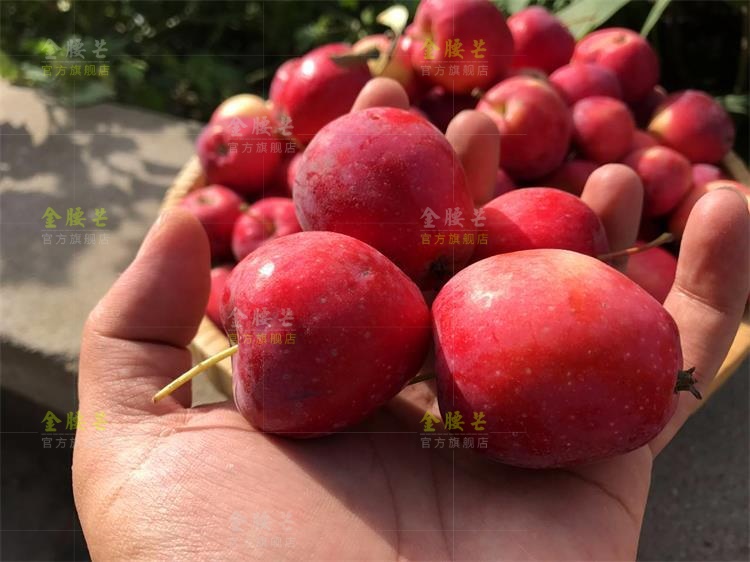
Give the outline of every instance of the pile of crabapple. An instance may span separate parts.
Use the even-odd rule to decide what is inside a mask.
[[[679,241],[692,206],[704,193],[729,184],[750,198],[750,188],[728,179],[720,165],[734,143],[733,123],[719,104],[704,92],[689,90],[668,94],[659,84],[659,59],[645,38],[625,28],[600,29],[577,41],[556,17],[541,7],[526,8],[507,18],[488,0],[422,0],[410,25],[348,45],[327,44],[280,65],[272,81],[268,101],[251,94],[234,95],[218,107],[196,143],[207,186],[187,194],[181,203],[206,227],[214,262],[207,316],[232,337],[234,399],[241,414],[258,430],[293,437],[322,436],[357,424],[399,393],[419,373],[434,373],[441,412],[480,411],[486,413],[488,446],[480,452],[509,465],[540,468],[576,465],[618,455],[646,444],[664,427],[676,408],[678,390],[693,390],[690,371],[684,371],[677,325],[661,305],[675,277],[677,244],[634,254],[624,275],[606,261],[611,249],[600,218],[579,197],[588,178],[601,165],[618,162],[634,169],[644,186],[641,240],[668,230]],[[443,133],[456,112],[472,108],[489,116],[501,134],[495,194],[473,195],[460,160]],[[370,77],[389,76],[402,85],[413,108],[374,107],[351,112],[353,103]]]

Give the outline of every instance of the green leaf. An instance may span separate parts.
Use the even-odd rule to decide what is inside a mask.
[[[90,105],[102,102],[109,99],[114,98],[115,94],[114,90],[111,84],[100,80],[88,80],[83,86],[76,89],[71,100],[73,104],[77,106]]]
[[[748,115],[748,106],[750,99],[747,95],[743,95],[729,94],[731,95],[720,96],[715,99],[725,108],[727,112],[742,115]]]
[[[656,24],[667,7],[670,4],[671,0],[656,0],[647,17],[640,32],[643,37],[647,37],[650,32]]]
[[[530,0],[505,0],[505,9],[508,14],[513,14],[526,8],[530,4]]]
[[[148,66],[146,62],[142,60],[129,57],[123,57],[120,62],[117,68],[118,75],[125,79],[132,87],[142,82],[143,82]]]
[[[630,0],[578,0],[557,13],[557,17],[567,26],[576,39],[580,39],[589,32],[598,27],[605,22],[624,6]]]
[[[5,80],[13,81],[18,79],[21,74],[17,64],[0,49],[0,77],[7,79]]]
[[[21,72],[18,78],[23,78],[23,82],[35,86],[48,84],[54,81],[52,77],[44,75],[44,72],[41,65],[38,65],[27,62],[21,62],[19,66]]]

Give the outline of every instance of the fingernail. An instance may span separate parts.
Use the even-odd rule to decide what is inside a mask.
[[[716,187],[716,191],[722,190],[723,191],[729,191],[735,193],[743,202],[747,203],[747,197],[735,187],[731,185],[724,185],[717,188]]]

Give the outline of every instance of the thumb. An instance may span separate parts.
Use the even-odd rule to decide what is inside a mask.
[[[209,287],[210,254],[207,237],[200,223],[185,210],[175,209],[164,213],[152,227],[134,260],[90,314],[83,331],[79,375],[79,391],[81,418],[91,418],[94,412],[115,412],[134,411],[158,413],[179,407],[176,399],[189,404],[189,386],[184,393],[157,405],[151,404],[151,396],[166,383],[190,367],[190,354],[186,347],[195,334],[207,302]]]

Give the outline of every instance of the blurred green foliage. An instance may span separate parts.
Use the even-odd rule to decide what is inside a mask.
[[[354,41],[370,33],[383,31],[374,17],[391,3],[371,0],[227,1],[172,0],[164,2],[129,0],[5,0],[0,3],[0,76],[17,83],[45,88],[69,103],[86,104],[108,100],[203,120],[222,99],[244,90],[265,95],[276,67],[285,60],[329,41]],[[722,100],[738,121],[741,153],[747,154],[748,60],[748,4],[746,0],[715,0],[680,2],[637,0],[492,0],[507,14],[537,3],[557,12],[578,36],[600,25],[622,25],[646,32],[662,59],[662,82],[669,91],[691,87],[707,90]],[[83,42],[89,60],[95,41],[105,41],[109,71],[108,76],[44,76],[49,39],[62,48],[77,38]],[[403,2],[413,14],[418,0],[408,0]]]

